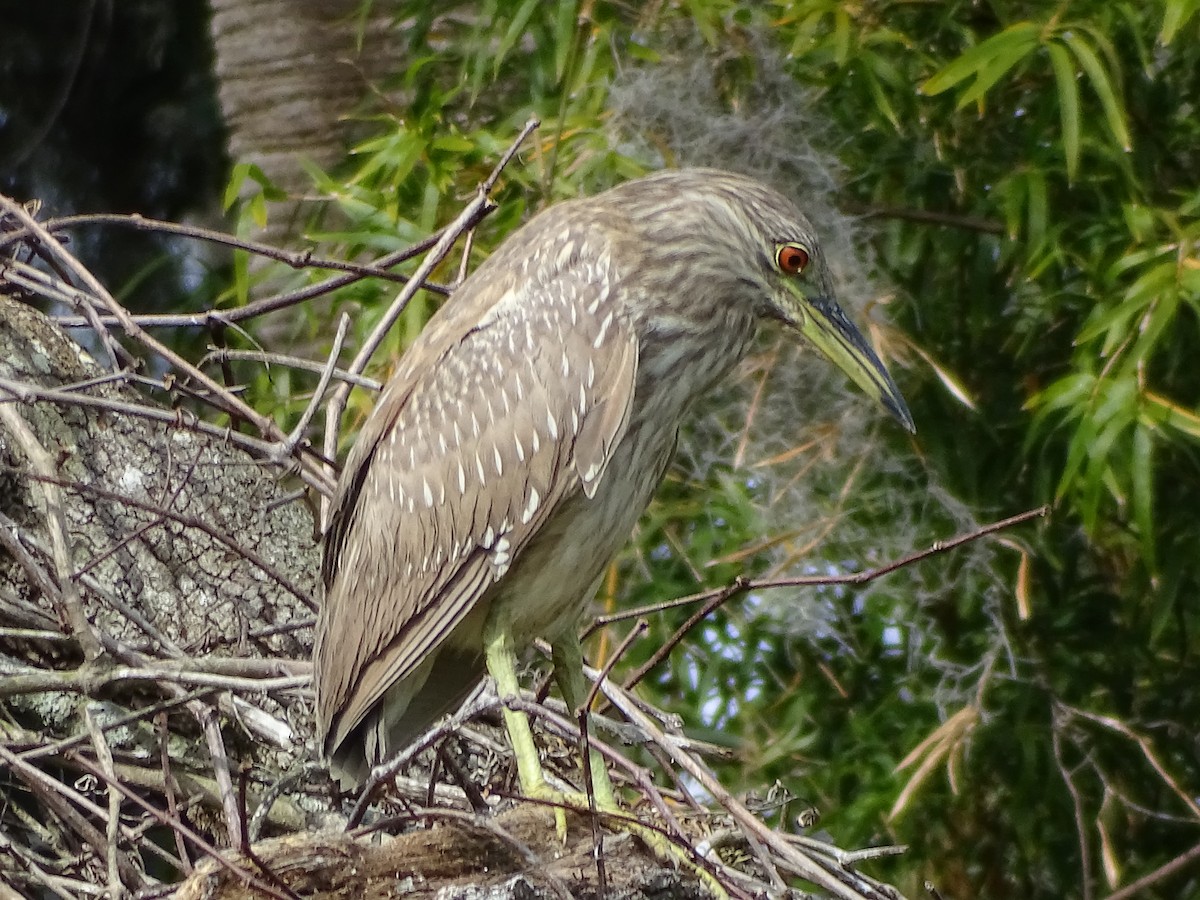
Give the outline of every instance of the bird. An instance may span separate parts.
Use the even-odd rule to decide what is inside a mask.
[[[624,544],[668,469],[682,424],[697,401],[748,353],[759,327],[772,322],[801,335],[911,432],[916,429],[904,399],[879,357],[834,299],[833,279],[813,226],[787,196],[749,176],[696,167],[656,172],[593,195],[552,204],[510,235],[450,296],[403,354],[347,456],[331,504],[322,565],[324,596],[318,617],[314,654],[317,734],[331,771],[345,787],[354,787],[458,705],[490,673],[504,702],[519,695],[519,649],[546,638],[564,701],[576,711],[586,696],[578,627],[607,567]],[[525,795],[563,798],[547,786],[525,714],[506,706],[502,709]],[[592,756],[595,797],[603,807],[617,807],[603,763]]]

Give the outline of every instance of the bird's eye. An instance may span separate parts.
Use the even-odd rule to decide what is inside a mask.
[[[807,248],[800,244],[790,243],[779,245],[776,252],[776,262],[779,269],[787,275],[801,275],[810,262],[810,254]]]

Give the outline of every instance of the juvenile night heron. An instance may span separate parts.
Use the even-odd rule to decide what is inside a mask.
[[[774,320],[800,332],[911,431],[911,415],[886,369],[833,299],[831,281],[813,227],[785,197],[750,178],[717,170],[662,171],[589,198],[555,204],[515,233],[453,294],[402,358],[349,455],[335,495],[323,566],[326,596],[318,621],[315,667],[318,730],[333,771],[345,785],[356,783],[462,701],[488,669],[503,699],[517,696],[516,651],[539,636],[550,640],[558,681],[569,706],[577,709],[585,695],[576,625],[608,565],[645,509],[670,462],[681,421],[696,399],[744,357],[760,321]],[[547,788],[525,716],[504,711],[525,793],[582,802]],[[615,806],[603,766],[592,760],[598,805]]]

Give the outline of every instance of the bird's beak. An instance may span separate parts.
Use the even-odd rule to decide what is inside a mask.
[[[903,397],[884,365],[859,330],[847,317],[830,293],[814,298],[804,296],[797,285],[788,285],[796,300],[789,306],[794,317],[791,324],[805,336],[819,350],[848,375],[853,382],[890,412],[910,433],[915,433],[915,425]]]

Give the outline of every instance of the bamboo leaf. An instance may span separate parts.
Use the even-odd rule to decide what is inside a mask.
[[[931,96],[944,92],[967,78],[979,75],[1000,53],[1011,52],[1016,47],[1026,47],[1030,50],[1036,42],[1039,31],[1037,26],[1029,22],[1022,22],[1013,25],[965,52],[926,81],[920,88],[921,92]]]
[[[502,65],[505,59],[525,30],[530,18],[539,5],[540,0],[525,0],[517,10],[510,22],[509,26],[496,49],[493,61],[493,77],[499,74]]]
[[[1078,86],[1076,80],[1076,70],[1065,47],[1061,43],[1051,42],[1047,47],[1058,88],[1063,149],[1066,163],[1068,181],[1073,182],[1076,174],[1080,152],[1080,116]]]
[[[1153,507],[1153,485],[1154,481],[1153,452],[1153,439],[1150,429],[1139,424],[1133,431],[1131,469],[1131,495],[1134,521],[1137,526],[1149,566],[1153,569],[1154,548]]]
[[[1175,36],[1200,9],[1200,0],[1167,0],[1164,11],[1163,22],[1158,38],[1159,42],[1164,45],[1171,43]]]
[[[1070,48],[1086,74],[1104,110],[1107,123],[1114,137],[1123,150],[1128,152],[1132,149],[1130,136],[1125,121],[1124,111],[1109,76],[1092,47],[1074,32],[1063,31],[1062,39]]]
[[[1020,40],[1015,40],[998,51],[976,75],[975,82],[963,93],[956,106],[960,109],[979,100],[1004,76],[1010,72],[1021,61],[1036,49],[1036,41],[1031,37],[1027,39],[1023,35]]]

